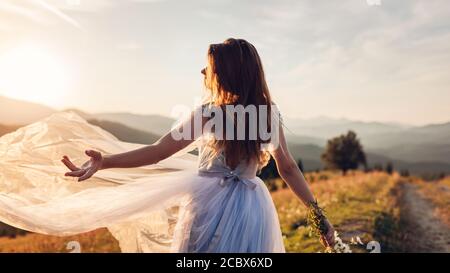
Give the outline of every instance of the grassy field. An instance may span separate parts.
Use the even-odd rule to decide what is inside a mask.
[[[368,252],[366,244],[371,241],[380,242],[381,252],[408,252],[417,250],[422,251],[445,251],[450,243],[447,239],[449,234],[450,226],[449,216],[450,212],[450,177],[434,182],[427,182],[414,178],[403,178],[396,174],[390,175],[383,172],[350,172],[345,176],[331,172],[321,172],[317,173],[307,173],[306,176],[318,200],[326,209],[327,214],[344,241],[349,243],[352,238],[360,237],[362,244],[350,245],[353,252]],[[0,252],[71,252],[66,247],[69,241],[79,241],[82,252],[120,252],[117,242],[105,228],[77,236],[65,237],[59,237],[31,234],[14,238],[0,237]],[[294,195],[284,186],[282,181],[278,179],[270,182],[279,188],[271,193],[278,211],[287,252],[314,252],[323,251],[323,247],[318,242],[317,238],[310,236],[306,223],[304,207]],[[409,229],[408,226],[416,226],[416,222],[424,218],[416,213],[424,213],[428,213],[430,218],[425,221],[437,228],[440,238],[439,246],[433,244],[435,240],[431,240],[431,244],[422,249],[417,246],[412,236],[422,236],[426,240],[428,232],[424,234],[417,234],[417,229]],[[422,203],[421,207],[416,206],[421,202],[416,202],[419,198]],[[415,231],[413,235],[409,230]]]
[[[398,177],[376,172],[368,174],[353,172],[343,176],[332,173],[321,172],[317,174],[306,174],[309,181],[313,181],[311,186],[318,200],[326,209],[326,213],[340,235],[344,242],[348,242],[353,238],[360,237],[362,243],[366,244],[373,240],[380,240],[384,233],[383,229],[387,229],[394,224],[398,213],[398,209],[395,204],[396,188]],[[309,229],[306,225],[305,211],[297,198],[293,196],[289,189],[282,189],[273,193],[273,198],[279,214],[281,228],[285,238],[285,244],[287,252],[314,252],[323,251],[323,247],[318,243],[317,238],[310,236]],[[351,245],[352,252],[368,252],[363,245]]]
[[[437,181],[425,182],[419,179],[415,179],[411,180],[419,187],[419,193],[433,204],[434,208],[434,215],[438,218],[442,220],[446,225],[450,226],[450,177],[448,177]]]
[[[100,229],[79,235],[65,237],[49,236],[38,234],[34,234],[30,233],[23,236],[19,236],[12,238],[4,237],[0,238],[0,252],[29,252],[33,253],[42,252],[70,252],[74,249],[68,247],[70,246],[69,242],[74,241],[78,242],[80,245],[80,251],[89,253],[96,252],[121,252],[118,243],[106,229]]]

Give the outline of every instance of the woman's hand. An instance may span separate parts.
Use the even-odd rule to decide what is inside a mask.
[[[327,227],[327,233],[323,235],[321,235],[320,240],[321,243],[326,247],[334,247],[334,235],[335,231],[334,228],[328,220],[326,218],[325,223]]]
[[[65,177],[66,176],[78,177],[78,181],[80,182],[89,178],[102,168],[103,161],[103,157],[101,153],[97,151],[91,150],[85,150],[86,155],[91,158],[87,161],[80,167],[75,166],[67,156],[63,156],[63,159],[60,161],[63,163],[72,171],[65,173]]]

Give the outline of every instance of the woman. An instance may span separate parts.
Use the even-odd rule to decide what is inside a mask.
[[[315,205],[315,199],[295,161],[288,150],[282,127],[272,120],[275,107],[271,99],[258,53],[253,45],[242,39],[227,39],[224,43],[210,45],[207,56],[207,67],[202,70],[205,86],[209,93],[207,102],[193,112],[187,120],[153,144],[129,151],[111,154],[92,150],[85,151],[90,160],[78,167],[65,155],[61,161],[71,170],[65,176],[77,177],[79,182],[94,177],[101,177],[102,172],[110,171],[109,176],[120,173],[120,168],[132,168],[151,165],[167,168],[163,174],[144,176],[134,175],[134,181],[113,188],[95,187],[75,190],[59,199],[46,200],[43,204],[33,204],[25,211],[15,210],[0,205],[0,220],[27,229],[48,234],[67,235],[86,231],[100,227],[107,227],[119,241],[122,251],[223,252],[285,252],[277,214],[268,190],[256,174],[267,162],[270,154],[275,160],[281,177],[306,206]],[[244,107],[253,106],[265,106],[255,111],[259,119],[262,115],[262,108],[270,113],[262,123],[244,115],[244,120],[236,121],[233,113],[231,120],[225,108],[239,105]],[[198,164],[195,170],[186,158],[174,163],[175,155],[190,149],[194,144],[199,148]],[[269,139],[263,137],[260,130],[250,138],[252,123],[258,127],[264,124],[269,128],[276,126],[278,135]],[[324,218],[325,232],[322,232],[321,241],[326,246],[333,244],[334,230],[330,223]],[[53,223],[27,224],[38,213],[57,220]],[[212,120],[211,109],[218,120],[231,125],[220,130],[206,125]],[[234,131],[229,139],[227,133],[239,127],[238,122],[244,122],[244,138],[236,138]],[[78,215],[81,224],[73,220],[67,220],[67,215]],[[200,126],[194,125],[200,112]],[[180,132],[189,137],[175,138]],[[225,112],[223,116],[216,116],[218,110]],[[80,130],[89,125],[77,124]],[[0,198],[0,204],[5,204],[7,200]],[[175,164],[171,169],[168,162]]]

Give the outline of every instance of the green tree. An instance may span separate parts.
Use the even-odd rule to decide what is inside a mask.
[[[403,169],[400,171],[400,175],[403,177],[409,177],[410,175],[409,170],[407,169]]]
[[[301,159],[298,159],[297,164],[302,173],[304,172],[304,167],[303,163]]]
[[[374,170],[376,171],[380,171],[379,172],[383,171],[383,168],[381,163],[376,163],[374,166]]]
[[[360,164],[367,166],[366,161],[366,157],[361,144],[359,140],[356,135],[356,133],[352,131],[348,131],[347,135],[341,135],[332,139],[328,140],[326,148],[324,152],[321,157],[327,169],[338,169],[342,170],[344,176],[348,170],[357,169]]]
[[[267,165],[263,168],[262,169],[258,175],[261,179],[265,180],[268,179],[279,178],[280,176],[278,172],[275,160],[271,157]]]
[[[394,169],[393,164],[392,162],[388,162],[386,165],[385,171],[387,172],[385,173],[392,174]]]

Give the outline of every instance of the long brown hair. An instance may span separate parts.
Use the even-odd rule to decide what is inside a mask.
[[[255,105],[259,114],[259,105],[265,105],[268,110],[267,128],[270,130],[271,121],[270,116],[272,103],[270,93],[267,85],[261,60],[255,47],[250,43],[242,39],[230,38],[219,44],[210,44],[207,55],[208,63],[205,73],[205,86],[211,93],[211,104],[222,107],[225,114],[225,105],[241,105],[245,107],[249,105]],[[245,140],[239,140],[213,139],[211,143],[213,145],[217,155],[220,151],[224,151],[227,165],[234,169],[242,160],[248,161],[255,159],[259,162],[260,167],[266,165],[269,158],[268,153],[261,150],[261,144],[267,141],[262,141],[258,131],[256,140],[250,140],[248,136],[249,130],[249,120],[246,115],[245,120],[246,135]],[[236,123],[233,116],[233,120],[236,133]]]

